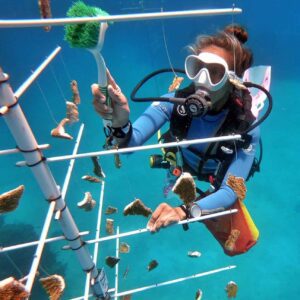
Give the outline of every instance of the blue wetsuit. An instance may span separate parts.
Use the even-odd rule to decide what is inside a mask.
[[[251,146],[248,150],[238,149],[236,156],[230,165],[219,189],[215,192],[209,195],[197,202],[201,209],[212,209],[222,207],[227,208],[234,204],[236,197],[235,193],[226,183],[228,175],[229,174],[246,179],[250,170],[254,159],[256,147],[259,141],[259,128],[257,127],[248,133],[252,136]],[[166,122],[170,120],[173,108],[173,104],[168,102],[154,102],[133,124],[133,131],[128,146],[136,146],[141,145],[157,132]],[[222,110],[219,114],[213,115],[207,115],[193,119],[186,138],[189,140],[194,139],[213,137],[227,115],[228,110]],[[197,170],[201,158],[192,152],[186,147],[181,147],[184,160],[193,170]],[[215,171],[217,164],[214,160],[208,160],[203,169],[203,172]],[[196,144],[188,147],[203,152],[208,144]]]

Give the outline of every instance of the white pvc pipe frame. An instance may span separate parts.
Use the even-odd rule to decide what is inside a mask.
[[[98,211],[96,228],[95,239],[97,239],[100,237],[102,218],[102,214],[104,198],[105,185],[105,181],[102,181],[101,183],[101,187],[99,201],[99,206]],[[89,292],[90,286],[90,273],[87,273],[85,287],[84,298],[87,299],[88,299]],[[95,242],[93,256],[93,261],[96,266],[97,264],[99,247],[99,244]]]
[[[38,244],[36,250],[28,277],[26,283],[26,289],[29,293],[31,291],[36,275],[42,254],[47,236],[51,223],[56,203],[53,200],[50,205],[43,227]],[[65,199],[74,165],[76,159],[72,159],[69,163],[68,169],[66,175],[61,193],[63,199]],[[73,151],[73,154],[76,154],[78,151],[84,127],[84,124],[81,124],[77,137]]]
[[[185,146],[204,143],[218,142],[222,141],[235,140],[241,139],[241,135],[237,134],[232,135],[217,137],[207,138],[172,142],[155,144],[143,146],[130,147],[118,149],[106,150],[93,152],[83,153],[75,155],[69,155],[53,157],[47,158],[47,162],[63,161],[63,160],[83,158],[95,156],[100,156],[116,154],[128,153],[146,150],[163,148],[174,147]],[[26,161],[20,161],[15,164],[18,166],[26,166]]]
[[[29,165],[34,165],[31,169],[36,180],[42,191],[45,198],[48,199],[55,199],[55,209],[61,212],[59,220],[64,234],[68,238],[69,243],[76,254],[80,264],[83,270],[90,270],[91,277],[96,279],[93,289],[95,295],[102,295],[108,291],[103,291],[100,281],[99,273],[91,258],[89,251],[80,238],[79,231],[68,208],[65,203],[64,198],[62,197],[56,182],[46,162],[42,160],[42,155],[41,151],[35,151],[31,152],[22,152],[23,155],[26,161]],[[16,104],[17,99],[7,81],[9,76],[0,70],[0,106],[9,106],[14,105],[3,117],[11,133],[20,149],[26,150],[37,149],[38,145],[34,135],[19,104]],[[49,215],[53,210],[54,206],[52,201],[49,211]]]
[[[230,209],[224,211],[210,214],[203,216],[193,218],[180,221],[176,223],[171,224],[171,226],[174,225],[182,225],[205,220],[224,216],[237,213],[239,211],[236,209]],[[142,233],[149,232],[151,231],[147,228],[142,228],[144,229],[139,229],[131,231],[103,237],[97,239],[85,241],[88,245],[89,244],[97,243],[109,240],[117,239]]]
[[[188,17],[209,16],[220,15],[237,14],[242,13],[242,9],[234,7],[230,8],[214,9],[185,10],[185,11],[158,12],[150,13],[129,14],[119,15],[89,17],[63,18],[36,19],[10,20],[0,20],[0,28],[32,27],[55,26],[59,26],[69,24],[77,24],[91,22],[111,22],[136,21],[147,20],[162,19],[173,18]]]
[[[230,265],[228,266],[200,273],[194,274],[189,276],[178,278],[172,280],[161,282],[146,286],[122,292],[118,292],[118,293],[113,289],[108,290],[108,291],[111,295],[111,297],[118,297],[127,295],[159,287],[169,285],[176,283],[181,282],[188,280],[202,277],[214,274],[225,271],[231,270],[236,268],[236,265]],[[83,296],[73,298],[69,300],[80,300],[84,299]],[[94,295],[90,294],[89,296],[90,298]],[[112,295],[111,293],[115,292]]]
[[[89,18],[70,18],[38,20],[16,20],[0,21],[0,27],[31,27],[51,25],[62,25],[76,23],[83,23],[95,21],[102,22],[115,21],[113,22],[122,21],[131,21],[157,19],[199,16],[218,15],[239,13],[243,10],[236,8],[230,9],[199,10],[176,12],[166,12],[142,14],[138,14],[113,16],[109,16],[105,18],[101,17]],[[45,219],[44,228],[41,238],[38,245],[37,251],[39,253],[33,263],[29,277],[26,286],[30,291],[32,285],[41,254],[42,250],[38,251],[39,249],[43,249],[43,247],[54,210],[56,203],[52,202],[50,205],[46,220]],[[37,77],[42,72],[44,68],[53,58],[49,58],[49,62],[46,62],[45,65],[40,67],[40,71],[33,74],[16,93],[14,97],[19,98],[22,94]],[[72,170],[74,158],[72,158],[69,169]],[[152,287],[144,287],[143,290]],[[136,149],[135,151],[142,150],[140,149]],[[57,52],[61,51],[57,48]],[[66,191],[64,188],[64,195]],[[56,56],[56,52],[53,56]],[[46,186],[44,190],[47,190]],[[119,233],[117,235],[119,239]],[[120,296],[120,294],[114,296]],[[121,152],[119,151],[115,153]],[[34,138],[33,143],[34,145]]]
[[[13,251],[30,247],[38,245],[39,241],[39,240],[35,241],[20,244],[4,247],[0,248],[0,254],[6,252]],[[58,236],[50,238],[49,238],[45,240],[45,243],[51,243],[56,241],[65,240],[65,236]],[[89,231],[84,231],[79,233],[81,237],[82,236],[87,235],[91,232]]]
[[[5,155],[18,153],[22,152],[19,149],[15,148],[12,149],[0,150],[0,155]],[[51,146],[48,144],[41,144],[43,145],[38,145],[38,148],[42,150],[47,149]]]

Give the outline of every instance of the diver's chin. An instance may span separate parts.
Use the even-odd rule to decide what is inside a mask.
[[[221,110],[227,102],[228,99],[231,93],[230,85],[226,85],[222,89],[210,93],[209,96],[211,100],[212,106],[212,111],[213,111],[217,112]]]
[[[211,101],[211,111],[215,112],[219,112],[224,106],[227,102],[229,96],[229,92],[227,90],[227,92],[219,94],[220,95],[210,95]]]

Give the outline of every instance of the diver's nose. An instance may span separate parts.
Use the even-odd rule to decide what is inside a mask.
[[[196,81],[196,84],[200,85],[204,85],[207,84],[208,80],[208,75],[206,70],[201,70],[198,77]]]

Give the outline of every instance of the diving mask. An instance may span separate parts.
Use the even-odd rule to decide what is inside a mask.
[[[221,57],[215,54],[206,52],[203,52],[198,55],[190,55],[186,58],[185,63],[185,70],[187,75],[190,80],[194,81],[196,87],[200,87],[204,89],[209,92],[215,92],[220,90],[228,82],[229,76],[229,70],[227,62]]]

